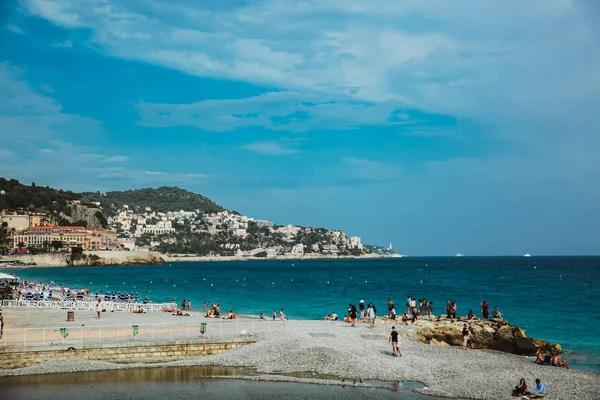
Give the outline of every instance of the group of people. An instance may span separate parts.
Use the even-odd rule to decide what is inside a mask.
[[[360,300],[358,309],[353,303],[349,304],[348,310],[348,314],[344,317],[344,321],[351,323],[351,327],[356,327],[356,322],[358,318],[367,318],[369,323],[369,327],[372,328],[374,327],[377,313],[375,306],[371,303],[365,308],[365,300]]]
[[[325,320],[334,321],[338,321],[339,319],[338,315],[335,310],[332,313],[332,314],[325,315],[324,318]]]
[[[521,378],[519,383],[513,390],[512,395],[515,397],[519,397],[521,396],[526,399],[531,399],[542,398],[546,397],[547,393],[545,386],[541,382],[539,378],[535,380],[536,385],[532,391],[528,391],[528,387],[524,378]]]
[[[183,299],[181,303],[181,310],[186,310],[190,311],[192,305],[191,300],[189,300]],[[172,300],[173,305],[174,304],[176,303],[174,297]],[[206,309],[206,306],[205,307]]]
[[[555,352],[547,355],[543,355],[542,353],[538,353],[537,357],[535,361],[537,364],[542,365],[554,366],[569,369],[568,363],[563,359]]]

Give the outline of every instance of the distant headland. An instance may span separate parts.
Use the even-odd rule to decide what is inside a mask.
[[[34,183],[25,185],[14,179],[0,178],[0,254],[7,256],[28,255],[22,262],[39,265],[102,265],[145,264],[178,261],[202,261],[260,259],[276,259],[378,257],[398,256],[393,249],[363,244],[360,236],[347,236],[345,231],[292,225],[279,225],[267,220],[259,220],[225,208],[206,197],[177,187],[161,187],[122,191],[77,193],[38,186]]]

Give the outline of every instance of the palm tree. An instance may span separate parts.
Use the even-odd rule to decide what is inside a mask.
[[[25,243],[21,241],[17,245],[18,250],[19,248],[19,253],[22,253],[24,248],[26,248],[26,247]]]

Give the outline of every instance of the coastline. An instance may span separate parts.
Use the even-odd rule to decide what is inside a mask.
[[[538,377],[547,387],[552,399],[576,398],[581,399],[596,399],[600,389],[599,374],[538,365],[526,357],[489,350],[463,350],[459,347],[446,347],[424,344],[416,341],[416,327],[397,325],[402,338],[402,357],[392,357],[388,340],[390,325],[376,324],[374,330],[361,323],[354,329],[344,322],[298,320],[281,322],[272,322],[286,328],[276,332],[254,334],[255,343],[229,350],[221,354],[168,362],[119,364],[101,361],[75,360],[56,360],[19,369],[0,371],[0,376],[8,376],[124,369],[203,366],[210,367],[239,367],[252,369],[256,374],[241,379],[298,381],[313,383],[370,387],[370,381],[420,382],[426,386],[415,390],[420,393],[443,397],[486,399],[511,398],[510,393],[520,378],[525,378],[530,385]],[[40,324],[40,320],[64,319],[64,310],[41,310],[24,309],[7,318],[11,325]],[[133,314],[129,313],[111,313],[103,317],[102,323],[115,323],[126,320],[130,323],[145,323],[173,320],[179,318],[163,313]],[[77,313],[77,324],[91,325],[96,323],[93,311]],[[194,324],[205,320],[200,312],[194,312],[189,321]],[[11,310],[5,310],[5,314],[11,315]]]
[[[82,256],[71,260],[71,253],[50,253],[34,255],[0,256],[0,269],[28,268],[43,267],[101,266],[153,265],[178,262],[214,262],[284,260],[361,259],[395,258],[391,256],[376,254],[367,254],[359,256],[344,256],[309,253],[302,254],[294,253],[265,258],[238,256],[198,256],[179,254],[166,254],[155,252],[109,251],[85,251]]]

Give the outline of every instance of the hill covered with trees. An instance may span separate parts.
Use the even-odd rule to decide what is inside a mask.
[[[68,191],[58,190],[48,187],[37,186],[34,182],[29,186],[25,185],[14,179],[7,180],[7,179],[0,177],[0,210],[11,211],[23,210],[44,212],[63,211],[67,206],[67,202],[81,199],[81,195]]]
[[[94,205],[83,200],[81,195],[73,192],[48,187],[38,186],[34,183],[30,185],[25,185],[14,179],[8,180],[0,176],[0,213],[9,213],[13,212],[24,213],[39,213],[48,215],[54,225],[72,225],[83,226],[91,229],[106,228],[108,224],[104,213]]]
[[[99,202],[103,209],[110,214],[112,214],[124,205],[131,207],[138,207],[142,208],[148,206],[152,208],[152,211],[161,212],[176,211],[181,210],[188,211],[199,210],[204,213],[208,214],[218,212],[225,209],[207,197],[176,187],[172,187],[164,186],[157,189],[150,188],[122,191],[113,191],[104,193],[96,192],[85,192],[81,194],[84,200],[91,202]]]

